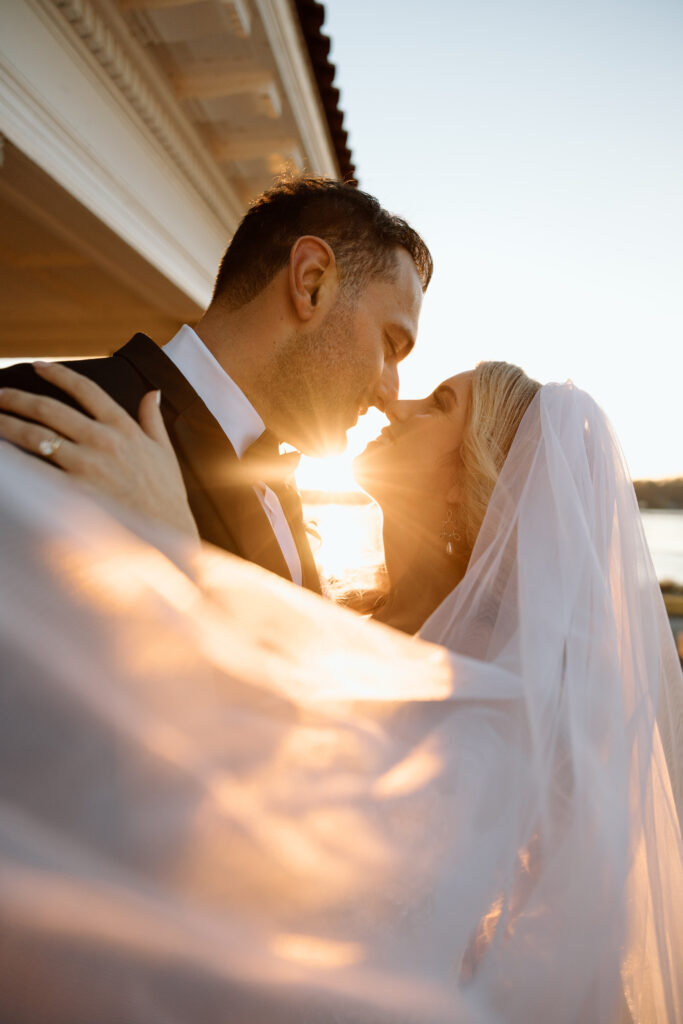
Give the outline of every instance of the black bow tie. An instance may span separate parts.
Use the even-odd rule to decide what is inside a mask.
[[[245,450],[240,462],[252,482],[262,482],[270,484],[282,484],[287,482],[293,475],[299,463],[301,453],[294,451],[280,454],[278,441],[276,437],[271,431],[265,430],[261,436]]]

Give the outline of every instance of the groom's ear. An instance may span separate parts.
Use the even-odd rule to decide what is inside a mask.
[[[302,236],[296,240],[290,252],[288,281],[291,300],[299,320],[308,321],[326,314],[334,303],[338,290],[338,275],[335,257],[331,248],[324,240],[315,236]]]

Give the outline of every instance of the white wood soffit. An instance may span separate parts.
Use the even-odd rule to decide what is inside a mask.
[[[288,164],[322,175],[338,176],[340,170],[299,22],[292,0],[118,0],[133,31],[155,54],[187,116],[203,135],[211,152],[220,154],[221,163],[234,165],[223,170],[245,202],[271,184],[272,174]],[[276,133],[262,120],[278,121]],[[282,146],[280,141],[294,137],[295,145]]]
[[[218,259],[241,213],[241,205],[180,114],[164,95],[164,82],[159,82],[128,32],[116,32],[89,0],[65,0],[59,4],[44,0],[4,0],[0,6],[0,129],[24,152],[121,237],[198,303],[206,304]]]
[[[297,18],[288,0],[231,0],[204,0],[204,9],[213,3],[236,44],[254,30],[253,7],[261,18],[260,32],[270,53],[271,67],[255,66],[242,59],[226,63],[219,82],[216,61],[206,60],[202,69],[181,40],[178,46],[187,59],[168,62],[168,49],[150,21],[154,11],[189,7],[195,0],[120,0],[120,11],[111,0],[0,0],[0,131],[137,251],[201,306],[208,301],[218,261],[250,198],[265,186],[284,161],[320,174],[336,175],[338,170],[316,86],[307,58]],[[240,94],[249,97],[255,116],[237,132],[210,105],[240,102]],[[198,95],[210,96],[200,110]],[[271,131],[281,121],[283,130]]]
[[[282,113],[282,101],[274,74],[269,70],[241,66],[236,68],[226,67],[226,62],[219,60],[189,62],[182,70],[171,76],[178,99],[195,99],[249,95],[256,99],[261,114],[270,119],[278,119]]]
[[[231,29],[239,38],[245,38],[251,33],[251,19],[246,0],[220,0],[230,20]],[[168,8],[185,6],[205,2],[205,0],[119,0],[120,6],[123,10],[158,10]]]

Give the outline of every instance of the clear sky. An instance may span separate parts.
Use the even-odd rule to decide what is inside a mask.
[[[621,439],[633,476],[683,476],[683,1],[674,0],[325,0],[325,25],[360,185],[418,228],[432,249],[436,270],[424,303],[418,347],[403,365],[402,397],[426,394],[441,379],[489,357],[515,362],[541,381],[570,379],[593,394],[609,415]],[[383,423],[378,415],[360,434]]]

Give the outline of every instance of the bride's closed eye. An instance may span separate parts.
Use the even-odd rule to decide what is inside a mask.
[[[447,387],[440,387],[432,394],[432,403],[441,411],[447,412],[451,410],[456,403],[456,396],[452,389]]]

